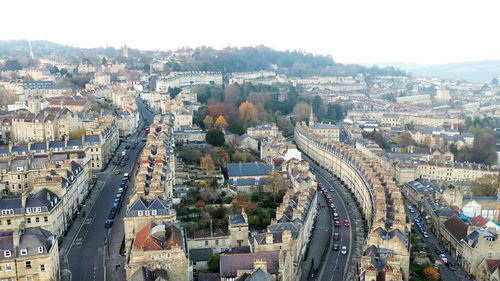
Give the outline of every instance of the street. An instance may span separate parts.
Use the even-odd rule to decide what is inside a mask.
[[[62,259],[61,267],[64,272],[70,271],[69,280],[105,280],[104,273],[105,262],[104,257],[107,237],[113,228],[105,229],[104,224],[107,219],[122,178],[124,173],[131,173],[144,144],[141,140],[145,135],[143,127],[151,122],[153,115],[150,111],[146,110],[140,101],[138,101],[139,112],[141,116],[137,133],[127,141],[122,142],[117,150],[118,152],[125,151],[128,158],[124,167],[116,166],[110,162],[105,171],[102,171],[94,174],[98,176],[97,182],[92,192],[98,195],[88,197],[95,197],[95,203],[87,202],[85,217],[80,220],[81,224],[79,225],[75,223],[72,227],[77,229],[75,237],[67,237],[70,245],[65,245],[64,240],[61,247],[64,251],[61,251]],[[132,141],[138,143],[138,147],[125,150],[125,146]],[[125,202],[121,208],[120,213],[125,212],[126,208]],[[120,175],[115,175],[116,170],[120,171]],[[115,224],[119,223],[123,224],[123,221],[116,221]],[[148,122],[142,122],[147,118]],[[129,185],[129,189],[134,187]]]

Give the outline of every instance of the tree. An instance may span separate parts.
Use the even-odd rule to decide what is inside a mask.
[[[17,100],[18,102],[19,96],[12,90],[5,90],[1,95],[1,96],[0,100],[2,104],[14,104]]]
[[[289,136],[293,134],[294,133],[294,129],[293,125],[290,120],[290,119],[284,116],[281,115],[277,117],[277,125],[280,130],[284,132],[284,136]]]
[[[432,267],[428,267],[423,270],[424,275],[427,279],[428,280],[438,280],[440,279],[440,275],[436,269]]]
[[[219,273],[220,271],[220,254],[215,254],[211,256],[208,262],[208,267],[210,272],[213,273]]]
[[[240,102],[241,98],[240,88],[236,85],[235,84],[231,84],[224,88],[224,102],[227,103],[231,103],[236,105]]]
[[[10,71],[14,71],[21,70],[22,68],[18,60],[7,60],[4,64],[4,70]]]
[[[312,107],[313,111],[318,117],[322,116],[321,111],[321,107],[323,102],[321,97],[318,95],[316,95],[313,99],[312,103]]]
[[[474,196],[490,196],[492,197],[497,195],[497,190],[500,186],[499,177],[498,175],[487,175],[482,177],[475,180],[473,187],[473,192]]]
[[[215,120],[217,120],[218,117],[222,115],[226,118],[228,115],[229,104],[219,102],[209,106],[209,108],[210,116]]]
[[[105,65],[107,62],[107,60],[105,56],[102,57],[102,63],[101,61],[102,65]]]
[[[475,136],[472,151],[472,161],[479,163],[484,163],[488,165],[494,165],[497,160],[497,156],[495,146],[496,142],[496,138],[493,129],[486,129],[481,130],[479,134]]]
[[[200,165],[202,170],[209,171],[213,171],[215,168],[215,166],[212,158],[210,154],[206,154],[200,161]]]
[[[429,135],[427,135],[424,137],[423,144],[429,147],[431,144],[431,136]]]
[[[308,104],[304,102],[300,102],[294,106],[292,113],[292,116],[295,122],[299,122],[304,120],[310,116],[311,106]]]
[[[222,114],[217,119],[214,124],[214,127],[220,130],[223,130],[228,127],[229,124],[228,123]]]
[[[143,72],[148,73],[149,75],[151,67],[149,64],[144,64],[143,68]]]
[[[410,145],[414,144],[414,141],[411,135],[408,131],[406,131],[397,136],[395,140],[396,142],[397,143],[404,147],[406,147]]]
[[[168,88],[168,92],[169,94],[171,99],[175,99],[175,98],[182,90],[181,88],[177,87],[170,87]]]
[[[70,138],[72,140],[81,140],[83,135],[85,135],[86,131],[85,129],[82,129],[75,131],[71,133]]]
[[[248,102],[242,102],[239,108],[239,112],[241,120],[245,122],[249,122],[253,120],[258,120],[258,111],[257,109],[252,103]]]
[[[204,117],[203,123],[206,129],[210,129],[212,128],[214,123],[213,119],[210,115],[206,115],[205,119]]]
[[[285,181],[283,177],[279,172],[275,171],[271,174],[271,176],[266,182],[266,184],[272,192],[273,196],[274,203],[276,203],[276,200],[278,195],[281,190],[285,190],[287,187]]]
[[[224,133],[219,130],[215,129],[210,129],[206,134],[206,142],[214,146],[223,146],[225,141],[224,137]]]

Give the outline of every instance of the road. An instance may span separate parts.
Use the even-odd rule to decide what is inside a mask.
[[[324,264],[325,264],[323,272],[320,279],[324,281],[339,280],[343,280],[343,276],[348,255],[343,255],[338,251],[333,251],[331,248],[324,260]],[[343,221],[348,218],[347,212],[344,204],[337,193],[328,191],[333,199],[338,211],[340,219],[338,220],[342,223],[342,227],[333,227],[333,233],[340,233],[340,240],[334,241],[330,244],[339,244],[339,247],[346,246],[350,251],[350,228],[343,226]],[[316,178],[318,182],[322,184],[328,190],[330,190],[331,184],[315,169]],[[333,182],[333,189],[339,188],[338,183]],[[331,222],[333,225],[333,218]]]
[[[449,253],[445,253],[447,258],[455,267],[456,271],[451,271],[448,267],[441,263],[439,267],[439,272],[444,280],[446,281],[465,280],[464,272],[461,268],[457,266],[457,262]],[[415,231],[420,238],[422,242],[430,248],[436,260],[440,260],[439,256],[434,252],[437,250],[444,251],[443,247],[440,246],[438,241],[433,233],[429,230],[427,226],[424,226],[429,236],[428,238],[424,238],[421,232],[414,226],[412,231]],[[417,217],[421,219],[421,215],[415,207],[415,213],[411,213],[407,208],[406,212],[409,216],[411,221],[414,221],[414,218]]]
[[[148,125],[153,119],[153,114],[145,108],[141,101],[137,101],[141,117],[137,137],[131,137],[130,142],[136,141],[140,144],[134,149],[125,150],[129,159],[124,167],[115,166],[111,162],[104,172],[96,173],[98,179],[95,187],[101,190],[96,190],[99,194],[91,209],[87,210],[85,219],[80,226],[75,225],[72,227],[80,227],[68,249],[66,259],[72,276],[71,280],[104,280],[104,253],[105,241],[109,230],[104,227],[106,221],[124,173],[130,173],[134,163],[136,162],[139,154],[143,146],[141,140],[145,135],[143,128],[144,125]],[[127,142],[122,142],[117,151],[123,151]],[[120,175],[115,175],[115,170],[121,170]],[[149,120],[144,123],[145,117]],[[126,206],[122,206],[123,212]]]

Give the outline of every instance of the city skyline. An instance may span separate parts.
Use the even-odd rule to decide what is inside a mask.
[[[385,62],[399,62],[425,64],[438,64],[482,60],[500,60],[497,50],[500,39],[494,36],[495,14],[500,4],[493,1],[485,1],[472,6],[464,2],[441,1],[437,3],[422,0],[417,4],[400,3],[400,1],[385,1],[374,3],[367,1],[359,1],[346,3],[315,1],[306,7],[295,2],[288,3],[255,1],[250,4],[235,4],[228,1],[208,2],[182,2],[156,3],[146,0],[142,6],[133,6],[128,2],[86,2],[78,7],[78,14],[74,15],[74,8],[58,0],[49,4],[30,1],[4,3],[6,10],[23,10],[24,20],[19,20],[19,13],[8,13],[0,20],[0,24],[11,27],[3,30],[0,40],[28,39],[33,40],[48,40],[67,45],[86,48],[110,46],[117,48],[124,44],[143,50],[174,50],[184,46],[196,47],[205,45],[216,48],[264,45],[280,50],[301,50],[312,53],[332,56],[336,62],[367,64]]]

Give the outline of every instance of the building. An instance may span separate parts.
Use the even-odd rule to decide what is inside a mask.
[[[485,229],[477,229],[467,234],[462,244],[462,253],[463,259],[462,266],[466,272],[473,274],[475,276],[484,278],[486,272],[485,268],[481,268],[480,265],[485,259],[500,259],[500,241],[496,232],[496,231]],[[487,279],[478,279],[481,280],[489,280]]]
[[[27,228],[21,235],[17,231],[9,232],[0,232],[0,252],[1,250],[0,260],[2,271],[0,271],[0,279],[5,280],[39,280],[54,281],[59,280],[59,251],[57,242],[54,236],[49,232],[39,228]]]
[[[328,124],[314,122],[314,119],[312,107],[311,108],[311,112],[309,122],[309,127],[314,133],[315,134],[323,139],[328,140],[336,141],[336,142],[340,141],[340,127],[337,126],[330,123]]]
[[[275,251],[271,252],[251,253],[234,254],[220,255],[220,280],[223,281],[237,280],[245,274],[251,274],[256,270],[260,269],[265,272],[271,274],[275,280],[279,280],[279,276],[283,269],[280,266],[280,251]]]
[[[254,127],[247,128],[247,135],[255,139],[260,140],[267,137],[272,138],[276,138],[282,134],[276,125],[272,124],[273,125],[262,125]]]
[[[183,230],[176,224],[166,223],[158,224],[151,222],[137,232],[134,239],[131,249],[127,255],[126,275],[128,280],[137,270],[142,270],[142,266],[148,268],[149,270],[162,269],[166,270],[170,280],[188,281],[192,279],[192,269],[190,266]]]
[[[254,162],[256,163],[228,163],[228,169],[229,185],[237,189],[241,192],[245,192],[257,186],[265,184],[265,179],[271,175],[271,169],[263,163]]]

